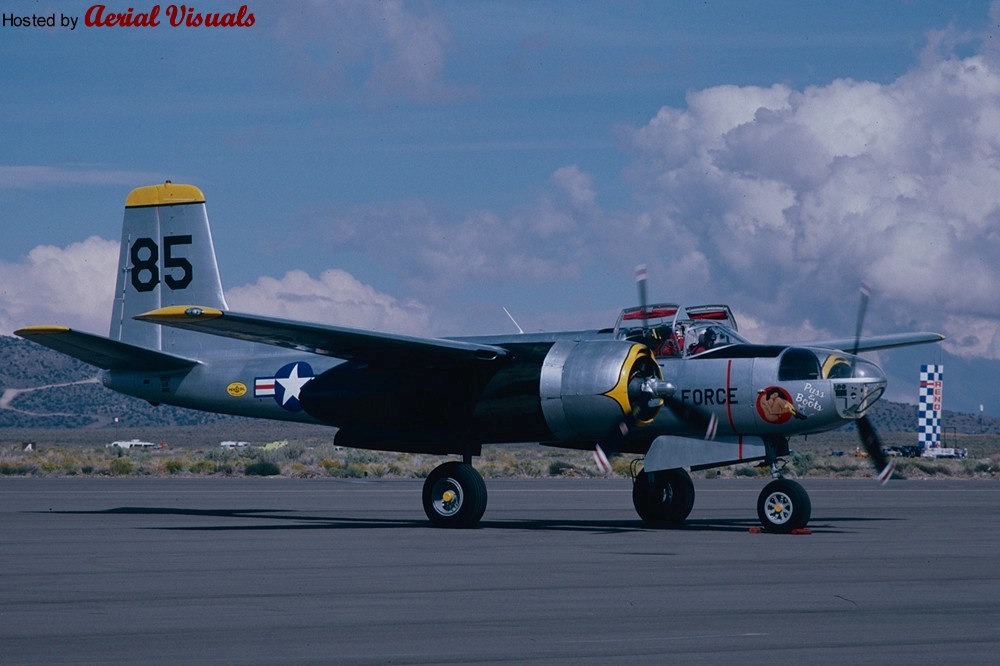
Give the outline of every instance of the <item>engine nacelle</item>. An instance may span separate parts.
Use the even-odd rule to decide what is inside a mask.
[[[654,419],[662,404],[661,400],[642,390],[643,381],[651,378],[662,379],[660,369],[648,347],[640,344],[609,340],[605,341],[559,341],[554,344],[546,355],[541,369],[539,390],[542,412],[548,427],[559,440],[566,441],[585,439],[602,440],[624,424],[629,427],[646,425]]]

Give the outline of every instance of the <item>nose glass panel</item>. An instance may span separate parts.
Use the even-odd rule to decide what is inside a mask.
[[[843,372],[843,377],[833,379],[835,400],[838,412],[842,418],[859,419],[883,394],[887,383],[885,375],[879,366],[867,360],[854,356],[850,361],[850,373]]]

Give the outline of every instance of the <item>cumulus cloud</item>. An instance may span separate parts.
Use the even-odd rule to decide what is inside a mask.
[[[315,1],[284,3],[274,10],[277,37],[287,43],[295,58],[289,58],[288,67],[298,75],[311,94],[339,92],[360,83],[360,91],[367,103],[382,104],[401,99],[425,103],[442,103],[464,97],[470,91],[447,81],[445,74],[447,48],[452,38],[443,19],[426,6],[420,11],[398,0],[373,3],[338,0],[331,2]]]
[[[21,263],[0,262],[0,330],[6,335],[25,325],[56,324],[105,335],[108,330],[114,293],[118,247],[117,242],[94,236],[62,248],[47,245],[35,247]]]
[[[1000,157],[1000,65],[982,55],[962,57],[925,57],[919,66],[889,84],[841,80],[799,91],[778,84],[769,88],[722,86],[689,93],[686,108],[665,107],[645,126],[620,131],[632,159],[628,174],[645,206],[651,229],[647,235],[662,253],[663,271],[683,287],[685,280],[710,281],[716,291],[790,332],[800,327],[800,337],[850,334],[858,284],[864,280],[875,289],[879,314],[870,321],[871,328],[925,327],[952,336],[945,348],[958,355],[1000,358],[997,330],[1000,313],[995,287],[1000,277]]]
[[[429,326],[429,312],[425,306],[415,301],[400,301],[362,283],[344,271],[331,269],[323,272],[315,278],[300,270],[289,271],[280,279],[262,276],[254,283],[227,290],[227,302],[233,310],[258,313],[283,318],[309,321],[331,325],[418,335],[427,333]]]
[[[112,311],[119,243],[94,236],[63,248],[45,245],[34,248],[23,261],[15,263],[0,262],[0,333],[8,335],[17,329],[28,325],[49,324],[61,325],[103,335],[107,334]],[[430,328],[430,313],[426,306],[414,300],[401,301],[362,283],[344,271],[328,269],[315,278],[300,270],[292,270],[281,278],[261,277],[256,282],[227,290],[227,301],[234,310],[342,326],[426,336]]]
[[[553,171],[546,190],[533,202],[520,205],[505,214],[481,209],[457,218],[425,201],[390,202],[345,208],[334,207],[301,212],[298,223],[322,231],[324,241],[333,251],[365,254],[394,271],[410,292],[427,296],[433,306],[454,295],[490,285],[540,285],[559,280],[581,278],[581,271],[611,251],[601,239],[614,232],[606,226],[607,217],[597,205],[592,176],[573,164]]]
[[[875,291],[867,327],[869,333],[922,329],[948,334],[945,349],[964,358],[1000,359],[998,338],[1000,257],[1000,53],[985,45],[974,55],[959,57],[948,50],[968,37],[936,33],[914,69],[887,83],[842,79],[800,90],[778,84],[766,87],[725,85],[690,92],[683,107],[664,107],[643,126],[618,128],[619,142],[629,161],[625,176],[634,188],[633,200],[612,211],[599,205],[600,184],[577,164],[556,167],[536,199],[503,211],[479,210],[456,216],[425,201],[392,202],[303,212],[303,223],[325,230],[325,243],[333,252],[362,253],[394,271],[401,284],[430,308],[479,285],[532,288],[575,279],[585,286],[592,276],[627,275],[635,263],[648,263],[654,291],[689,302],[698,299],[727,300],[761,323],[759,340],[841,338],[853,333],[858,286],[866,281]]]

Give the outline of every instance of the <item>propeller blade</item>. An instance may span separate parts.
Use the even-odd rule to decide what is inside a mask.
[[[612,470],[610,462],[607,456],[604,452],[600,444],[595,444],[594,456],[595,462],[599,470],[603,475],[607,476]]]
[[[648,302],[647,297],[647,271],[645,265],[638,265],[635,271],[639,300],[639,304],[641,308],[643,324],[643,329],[647,328],[648,313],[647,306]]]
[[[612,467],[609,458],[615,456],[621,452],[623,442],[627,437],[631,429],[627,419],[620,422],[603,440],[604,445],[602,448],[601,443],[595,443],[594,454],[594,459],[599,471],[605,476],[611,473]]]
[[[880,438],[867,416],[857,419],[857,426],[863,448],[868,454],[876,469],[879,482],[884,486],[892,476],[895,465],[895,461],[887,457],[883,451]]]
[[[718,424],[718,417],[713,413],[706,413],[689,406],[685,403],[673,397],[666,397],[663,402],[677,418],[705,433],[703,438],[707,441],[713,441],[716,435]]]
[[[870,287],[866,284],[862,283],[860,289],[860,294],[859,307],[857,315],[856,324],[855,342],[852,350],[852,354],[857,355],[864,321],[871,293]]]

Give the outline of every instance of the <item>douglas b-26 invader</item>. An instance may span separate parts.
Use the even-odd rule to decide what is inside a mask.
[[[599,465],[607,465],[607,453],[644,456],[642,467],[633,474],[633,502],[638,515],[650,525],[680,526],[693,508],[694,488],[688,471],[754,461],[770,467],[773,478],[758,495],[758,516],[768,530],[787,533],[807,525],[811,501],[801,485],[780,475],[790,436],[827,431],[853,421],[881,479],[888,479],[893,470],[865,413],[886,389],[886,376],[878,366],[857,353],[942,340],[937,333],[860,336],[868,296],[863,292],[854,338],[794,346],[753,344],[741,336],[729,307],[724,305],[682,306],[670,303],[646,304],[644,276],[639,280],[640,304],[622,311],[614,328],[586,331],[435,339],[405,336],[232,312],[225,301],[202,192],[194,186],[168,183],[134,189],[127,197],[110,334],[106,337],[57,326],[30,326],[15,334],[99,367],[104,386],[149,401],[220,413],[336,426],[335,443],[348,447],[462,456],[435,467],[423,485],[423,507],[432,524],[444,527],[475,527],[488,505],[486,484],[471,463],[484,444],[522,441],[594,452]]]

